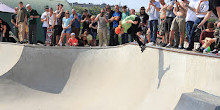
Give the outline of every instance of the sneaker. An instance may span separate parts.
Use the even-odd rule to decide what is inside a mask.
[[[146,45],[153,46],[155,46],[155,43],[154,42],[150,42]]]
[[[195,50],[198,52],[199,52],[203,53],[204,49],[205,48],[199,48]]]
[[[146,46],[142,45],[141,48],[141,52],[143,53],[146,48]]]
[[[164,47],[166,47],[168,45],[164,43],[163,42],[161,46]]]
[[[172,47],[170,43],[167,45],[166,46],[167,48],[171,48]]]
[[[179,45],[178,48],[179,49],[185,49],[183,47]]]
[[[174,45],[173,48],[179,48],[179,46],[178,45]]]
[[[18,43],[23,44],[24,44],[24,41],[21,41]]]
[[[186,48],[185,50],[190,51],[192,51],[192,48],[188,48],[190,47]]]

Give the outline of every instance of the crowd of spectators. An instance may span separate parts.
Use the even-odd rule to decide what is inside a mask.
[[[87,9],[84,9],[82,15],[76,12],[75,9],[69,10],[64,10],[62,4],[58,4],[56,10],[47,6],[44,7],[45,12],[40,16],[36,10],[32,8],[30,4],[28,4],[24,7],[23,3],[19,2],[18,7],[14,8],[16,13],[11,16],[11,22],[14,26],[14,35],[19,39],[18,42],[21,43],[37,44],[36,32],[37,30],[37,19],[41,19],[44,39],[46,45],[55,46],[115,46],[132,42],[137,42],[143,51],[144,51],[146,44],[156,46],[156,45],[169,48],[173,48],[184,49],[184,42],[187,41],[188,43],[186,50],[191,51],[194,49],[194,43],[198,41],[201,45],[196,51],[202,52],[207,48],[218,49],[220,42],[219,44],[220,10],[220,2],[217,0],[189,0],[191,1],[183,0],[179,1],[175,0],[168,0],[165,4],[164,0],[157,1],[153,0],[150,0],[149,4],[145,10],[144,6],[140,8],[139,14],[135,9],[128,10],[127,6],[123,6],[122,9],[116,4],[113,10],[108,4],[104,9],[100,9],[100,14],[96,15],[90,15]],[[0,27],[2,34],[2,41],[7,42],[14,42],[9,37],[11,29],[9,25],[0,17]],[[208,19],[211,17],[212,13],[219,19],[216,23],[208,22]],[[121,41],[118,40],[120,36]]]

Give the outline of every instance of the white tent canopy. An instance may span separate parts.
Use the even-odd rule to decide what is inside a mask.
[[[0,11],[3,12],[15,13],[14,9],[0,2]]]

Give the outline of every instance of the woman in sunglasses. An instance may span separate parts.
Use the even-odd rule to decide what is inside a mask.
[[[61,20],[63,21],[62,26],[63,30],[61,34],[61,37],[58,44],[60,46],[62,46],[63,40],[66,35],[66,42],[68,42],[71,31],[72,20],[71,20],[69,11],[67,10],[65,13],[65,17]]]

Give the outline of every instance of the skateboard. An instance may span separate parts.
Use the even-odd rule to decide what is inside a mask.
[[[53,34],[53,29],[48,29],[47,32],[45,44],[46,46],[50,46],[52,42]]]
[[[20,40],[10,31],[9,33],[9,37],[11,37],[17,42]]]

